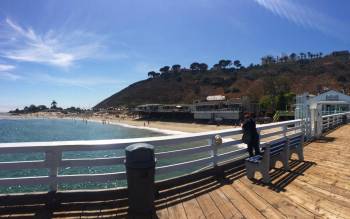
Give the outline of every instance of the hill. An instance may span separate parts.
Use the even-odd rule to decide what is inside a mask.
[[[160,69],[160,73],[152,71],[148,73],[149,78],[135,83],[107,98],[95,106],[95,108],[104,108],[120,106],[127,106],[131,107],[136,105],[150,103],[191,103],[195,100],[202,99],[209,95],[224,95],[228,98],[237,98],[243,96],[248,96],[253,101],[255,101],[274,109],[278,108],[278,100],[274,101],[277,96],[284,96],[290,94],[297,94],[305,92],[317,93],[326,88],[334,89],[350,93],[350,54],[346,51],[340,51],[324,56],[320,53],[313,54],[311,53],[297,55],[294,53],[275,58],[271,56],[266,56],[262,58],[262,64],[256,65],[252,64],[246,67],[242,66],[239,61],[221,60],[210,69],[205,63],[200,63],[194,62],[189,69],[183,68],[180,65],[166,66]]]

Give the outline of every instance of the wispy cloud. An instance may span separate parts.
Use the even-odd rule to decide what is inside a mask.
[[[9,71],[15,69],[15,66],[14,65],[0,64],[0,72]]]
[[[22,78],[22,77],[14,73],[8,72],[0,72],[0,79],[10,80],[15,81]]]
[[[23,27],[17,24],[7,17],[3,25],[3,30],[0,31],[1,47],[0,56],[13,60],[45,64],[62,67],[69,67],[77,61],[98,56],[103,48],[102,39],[96,35],[88,32],[80,31],[63,32],[58,33],[51,30],[41,34],[36,32],[31,27]]]
[[[68,86],[83,87],[81,88],[91,89],[91,87],[98,86],[109,85],[113,85],[117,86],[125,83],[127,82],[107,77],[100,77],[102,76],[96,77],[87,76],[81,77],[64,77],[54,76],[47,74],[38,73],[36,74],[32,74],[27,77],[27,79],[33,81],[38,82],[51,83],[49,84]]]
[[[342,22],[338,21],[331,17],[327,15],[305,5],[299,4],[295,1],[287,0],[253,0],[257,3],[274,14],[281,17],[286,19],[300,26],[320,31],[329,35],[344,39],[344,35],[343,31],[346,29]]]
[[[16,74],[11,72],[11,71],[15,69],[15,66],[6,64],[0,64],[0,79],[13,80],[17,80],[21,78],[22,77]]]

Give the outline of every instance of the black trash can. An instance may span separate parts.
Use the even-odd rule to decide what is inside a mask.
[[[155,197],[155,166],[156,162],[154,152],[154,146],[147,144],[143,143],[139,143],[128,146],[125,150],[126,156],[125,164],[127,177],[128,191],[129,213],[131,215],[144,217],[145,218],[151,218],[155,213],[154,201]]]

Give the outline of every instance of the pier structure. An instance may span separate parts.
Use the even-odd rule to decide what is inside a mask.
[[[23,143],[1,143],[0,154],[18,154],[39,153],[40,159],[0,162],[0,170],[19,171],[44,169],[46,174],[39,175],[30,175],[31,171],[26,171],[27,175],[0,178],[0,187],[9,190],[22,188],[21,193],[12,194],[8,193],[0,195],[0,215],[9,218],[82,218],[86,217],[123,218],[128,217],[128,189],[126,185],[126,174],[124,166],[125,157],[122,152],[127,146],[137,143],[145,143],[155,146],[156,168],[156,213],[155,218],[285,218],[289,217],[300,218],[350,218],[349,156],[350,126],[346,124],[350,117],[350,112],[338,114],[315,116],[316,120],[296,120],[267,124],[259,126],[261,146],[280,138],[287,138],[302,134],[304,138],[304,162],[292,158],[290,162],[291,169],[286,171],[276,166],[271,172],[271,183],[265,184],[259,180],[251,181],[246,178],[244,163],[247,153],[246,145],[241,142],[242,129],[238,128],[200,133],[144,138],[108,140]],[[68,156],[73,152],[88,153],[88,157],[78,158]],[[114,150],[111,156],[98,157],[101,151]],[[67,170],[76,168],[88,168],[85,173],[76,173]],[[100,172],[91,168],[110,166],[109,171]],[[42,191],[32,192],[25,188],[41,188]],[[217,135],[224,140],[217,144]],[[97,188],[101,183],[106,188]],[[88,152],[95,152],[93,158]]]

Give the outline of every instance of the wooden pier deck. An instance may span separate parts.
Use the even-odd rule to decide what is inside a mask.
[[[156,200],[157,218],[173,218],[177,219],[188,218],[350,218],[350,124],[338,128],[327,135],[321,140],[306,145],[304,149],[305,162],[291,161],[292,170],[287,172],[277,168],[272,171],[272,184],[264,185],[258,181],[252,182],[245,177],[245,170],[243,165],[225,170],[225,178],[206,176],[190,183],[181,184],[177,187],[169,187],[161,190]],[[22,206],[6,206],[3,200],[0,204],[0,217],[17,218],[35,217],[40,218],[127,218],[127,208],[125,199],[113,199],[107,195],[104,201],[85,201],[70,203],[66,201],[50,206],[40,203],[40,198],[32,198],[32,202]],[[84,194],[80,195],[84,200]]]

